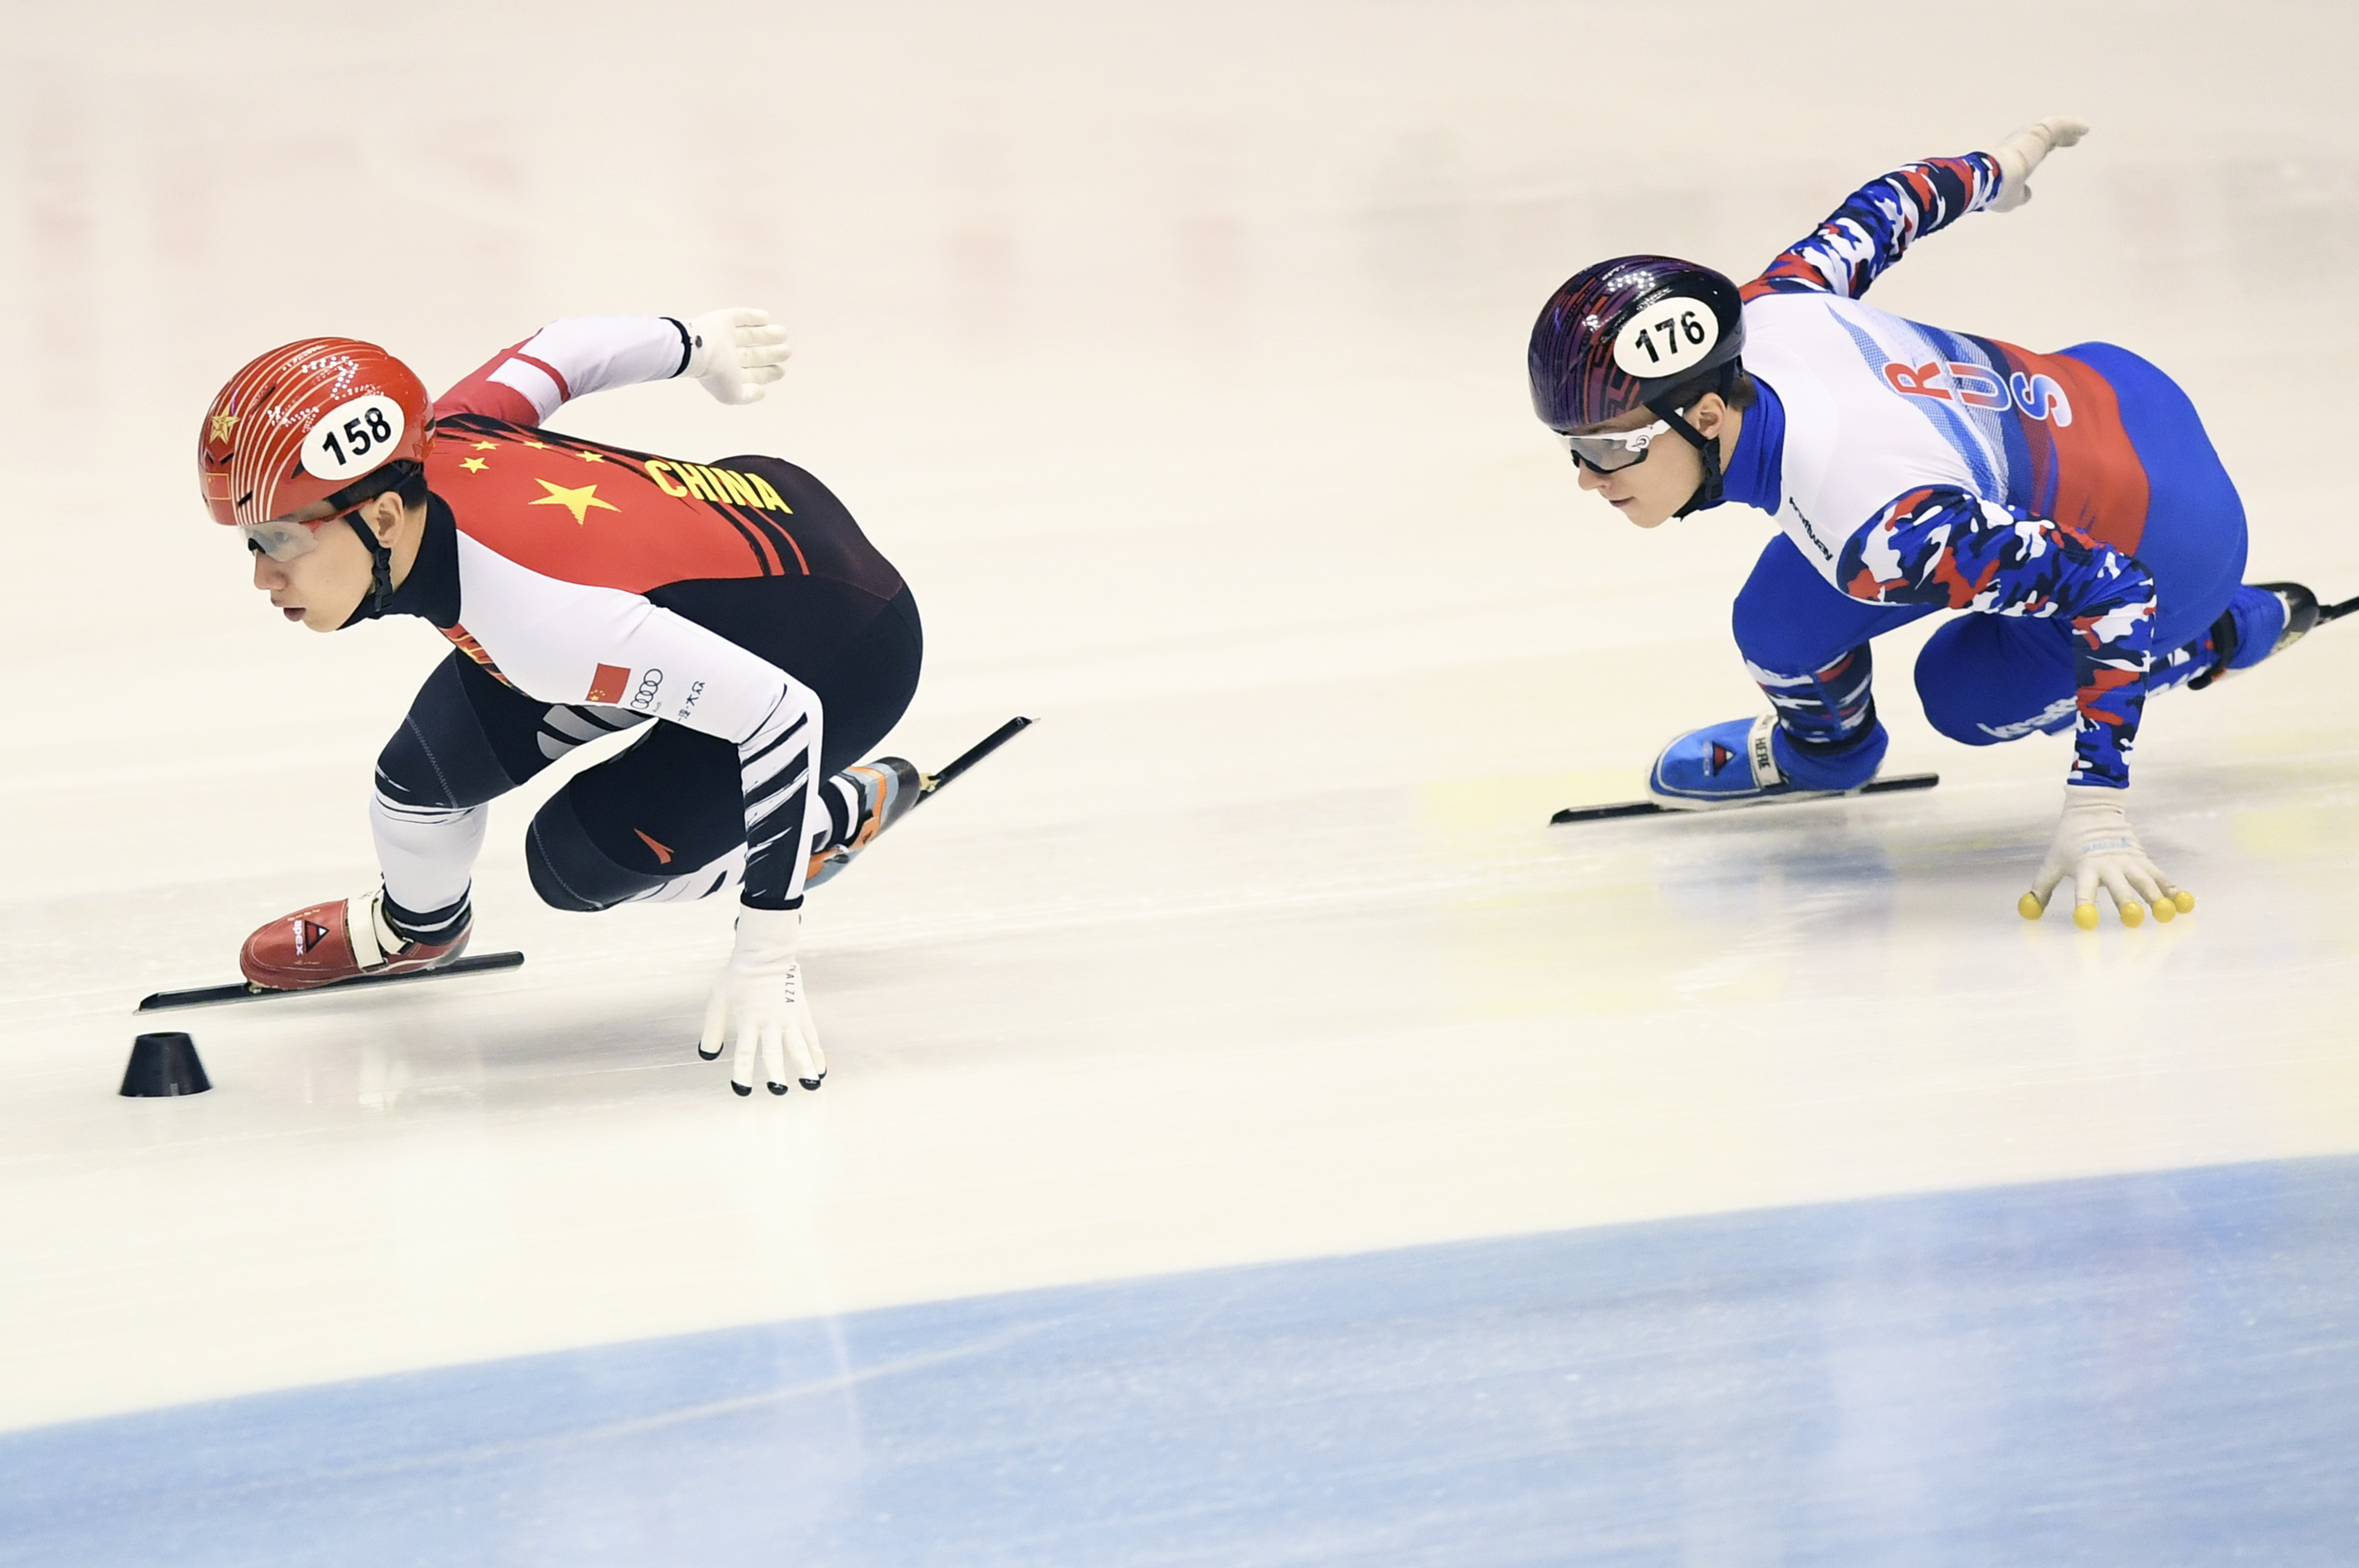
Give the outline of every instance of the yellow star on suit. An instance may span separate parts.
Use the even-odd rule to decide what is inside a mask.
[[[592,508],[618,511],[618,507],[595,497],[595,483],[577,488],[561,487],[545,479],[535,479],[549,494],[527,503],[531,505],[559,505],[570,509],[579,525],[586,523],[586,511]]]

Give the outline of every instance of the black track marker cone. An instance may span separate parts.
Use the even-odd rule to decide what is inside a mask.
[[[192,1038],[185,1033],[142,1033],[136,1037],[119,1093],[125,1097],[150,1098],[194,1095],[208,1091],[212,1087],[197,1053]]]

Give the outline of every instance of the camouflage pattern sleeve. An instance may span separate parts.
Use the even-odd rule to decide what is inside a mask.
[[[1839,558],[1838,578],[1847,594],[1859,600],[2032,617],[2070,618],[2078,713],[2071,784],[2124,788],[2152,665],[2156,592],[2152,578],[2141,562],[2076,531],[1949,488],[1927,488],[1903,495],[1851,536]]]
[[[2001,170],[1990,154],[1974,153],[1953,158],[1935,158],[1910,164],[1856,190],[1810,234],[1781,253],[1742,293],[1746,299],[1780,292],[1832,292],[1856,298],[1917,240],[1991,202],[2000,192]]]

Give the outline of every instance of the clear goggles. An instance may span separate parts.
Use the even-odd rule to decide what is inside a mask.
[[[318,546],[317,529],[321,524],[335,520],[331,516],[304,523],[283,518],[255,523],[242,523],[235,524],[250,549],[259,552],[276,561],[288,561],[307,554]]]
[[[1578,434],[1558,431],[1557,436],[1575,462],[1596,472],[1608,473],[1631,467],[1644,460],[1656,438],[1670,431],[1669,421],[1658,419],[1649,425],[1625,431]]]

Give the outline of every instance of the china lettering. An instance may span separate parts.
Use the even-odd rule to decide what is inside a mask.
[[[665,675],[659,668],[650,668],[644,673],[636,690],[626,705],[631,709],[647,711],[652,709]]]
[[[692,497],[719,504],[791,514],[791,508],[766,480],[759,475],[668,460],[657,460],[645,462],[646,473],[668,496]]]
[[[2050,421],[2060,427],[2070,427],[2072,416],[2070,402],[2060,384],[2046,374],[2028,376],[2017,371],[2003,384],[1990,370],[1967,362],[1930,362],[1913,367],[1898,362],[1886,362],[1882,371],[1891,389],[1903,395],[1946,402],[1952,401],[1978,409],[2005,410],[2012,405],[2032,418]],[[1950,386],[1936,384],[1946,379]]]
[[[705,682],[693,682],[685,700],[674,715],[675,719],[685,719],[691,714],[705,687]]]

